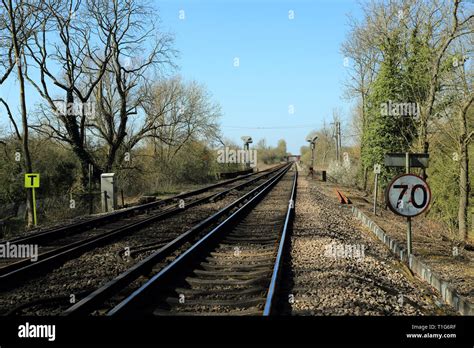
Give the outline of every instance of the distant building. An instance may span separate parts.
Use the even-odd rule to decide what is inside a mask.
[[[289,162],[299,162],[301,157],[301,155],[287,155],[289,156],[285,156],[286,161]]]

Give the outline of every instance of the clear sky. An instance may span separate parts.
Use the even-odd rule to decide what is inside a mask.
[[[278,140],[284,138],[287,142],[289,152],[299,153],[300,146],[305,144],[306,135],[323,124],[331,122],[332,108],[339,107],[343,112],[343,119],[349,117],[350,104],[342,98],[344,81],[347,67],[343,65],[344,58],[340,53],[340,46],[348,32],[347,15],[360,16],[360,8],[355,0],[168,0],[155,2],[160,14],[161,29],[175,35],[175,48],[179,51],[178,70],[185,80],[195,80],[205,85],[214,98],[222,107],[223,116],[220,122],[224,136],[239,143],[242,135],[251,135],[255,142],[265,137],[268,144],[276,145]],[[1,87],[1,95],[14,105],[19,94],[7,84]],[[41,99],[30,85],[28,91],[28,106],[31,110]],[[2,109],[0,124],[5,125],[6,119]],[[295,18],[289,19],[291,10]],[[234,66],[238,58],[239,66]]]
[[[221,123],[224,136],[239,142],[241,135],[251,135],[255,141],[265,137],[269,144],[276,145],[278,139],[283,138],[287,141],[289,151],[297,154],[308,133],[322,124],[324,120],[330,123],[333,107],[340,107],[348,118],[349,103],[342,99],[342,83],[345,77],[344,57],[340,53],[340,45],[348,32],[347,15],[360,16],[360,8],[356,1],[346,0],[298,0],[294,1],[246,0],[219,1],[215,0],[189,1],[166,1],[158,3],[163,29],[175,33],[175,46],[180,52],[180,73],[187,79],[195,79],[204,83],[222,107],[223,115]],[[240,67],[234,67],[234,58],[239,58]],[[179,19],[180,10],[184,11],[185,19]],[[294,19],[289,18],[290,11],[294,12]],[[276,127],[272,129],[264,129],[260,127]]]

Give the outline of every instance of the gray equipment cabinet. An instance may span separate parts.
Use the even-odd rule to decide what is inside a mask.
[[[115,173],[105,173],[101,175],[101,194],[102,212],[111,212],[115,210],[117,206],[117,185],[115,175]]]

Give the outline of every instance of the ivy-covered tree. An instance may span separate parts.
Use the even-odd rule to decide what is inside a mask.
[[[384,43],[381,48],[384,53],[384,57],[368,98],[367,121],[366,127],[363,137],[363,147],[361,153],[363,164],[369,168],[378,163],[383,165],[384,155],[389,152],[403,152],[408,151],[413,140],[415,128],[413,118],[406,115],[398,115],[392,112],[391,106],[396,104],[404,104],[409,102],[406,97],[406,93],[401,83],[405,78],[402,66],[403,57],[399,48],[399,36],[395,34]],[[381,172],[382,185],[384,186],[393,175],[393,171],[386,168]]]

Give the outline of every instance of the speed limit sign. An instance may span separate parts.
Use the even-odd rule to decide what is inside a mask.
[[[427,183],[421,177],[411,174],[403,174],[394,178],[388,186],[386,192],[386,201],[390,209],[396,214],[407,217],[413,217],[419,215],[428,208],[431,198],[431,192]]]

